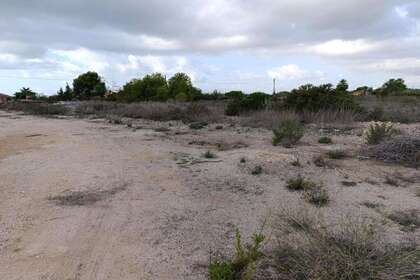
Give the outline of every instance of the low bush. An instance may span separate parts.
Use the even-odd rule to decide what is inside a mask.
[[[293,90],[288,94],[286,96],[284,103],[285,107],[301,111],[308,111],[315,112],[323,110],[354,110],[358,108],[353,96],[345,91],[339,91],[333,88],[331,84],[316,86],[309,84]]]
[[[318,207],[322,207],[327,205],[330,201],[330,199],[328,191],[321,185],[316,185],[313,187],[305,190],[303,196],[306,201]]]
[[[258,165],[254,167],[251,172],[252,175],[258,175],[262,174],[263,170],[262,166]]]
[[[304,135],[304,127],[300,122],[293,120],[286,120],[281,122],[279,126],[275,129],[273,129],[273,134],[274,134],[272,142],[274,146],[276,146],[280,144],[285,147],[290,147],[298,142]]]
[[[344,150],[336,149],[338,150],[331,150],[327,152],[327,156],[331,159],[342,159],[348,156],[346,151]]]
[[[330,144],[332,143],[332,139],[330,137],[322,136],[324,137],[320,137],[318,140],[318,143],[323,144]]]
[[[256,92],[248,95],[242,94],[233,97],[228,103],[225,112],[226,115],[231,116],[236,116],[244,112],[251,111],[261,110],[265,108],[268,100],[270,96],[264,93],[260,92]]]
[[[314,182],[305,179],[303,176],[299,175],[297,177],[289,179],[286,186],[289,190],[296,191],[303,191],[311,189],[317,186],[316,185]]]
[[[366,143],[370,145],[374,145],[378,144],[384,140],[389,138],[394,135],[397,134],[397,130],[394,127],[392,123],[375,122],[375,123],[370,124],[366,131],[365,130],[365,135]]]
[[[254,276],[256,268],[256,261],[264,255],[261,251],[261,246],[265,239],[264,235],[260,233],[252,235],[252,244],[243,245],[240,232],[237,229],[235,237],[235,255],[233,259],[229,260],[222,260],[218,258],[213,260],[211,258],[208,270],[210,280],[231,280],[242,279],[251,280]]]
[[[415,209],[411,209],[411,210],[400,211],[396,211],[388,215],[388,218],[402,226],[403,231],[414,231],[418,228],[420,227],[420,211]]]
[[[210,150],[206,151],[203,155],[203,157],[209,159],[213,159],[217,157],[216,154],[215,154],[211,151]]]

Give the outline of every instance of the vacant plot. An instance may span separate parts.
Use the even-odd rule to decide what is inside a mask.
[[[420,203],[418,180],[420,173],[416,168],[414,151],[417,142],[408,138],[420,135],[420,126],[414,123],[397,126],[403,134],[373,146],[367,146],[362,132],[369,125],[365,123],[342,124],[339,128],[325,124],[308,124],[298,128],[299,139],[291,145],[273,145],[273,131],[278,125],[244,127],[242,121],[232,118],[215,120],[196,108],[183,106],[176,120],[156,118],[162,121],[126,118],[111,123],[105,119],[47,118],[0,112],[0,279],[169,279],[237,279],[248,276],[257,279],[418,279],[418,243],[420,239],[419,219]],[[85,111],[103,110],[86,105]],[[329,137],[334,141],[318,141],[322,137]],[[293,214],[290,209],[304,209]],[[351,224],[342,221],[356,221]]]

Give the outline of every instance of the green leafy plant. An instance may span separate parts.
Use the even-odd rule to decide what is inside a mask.
[[[212,159],[213,159],[217,157],[216,154],[215,154],[211,151],[209,150],[205,152],[203,156],[205,157],[203,158]]]
[[[262,166],[258,165],[254,167],[251,172],[252,175],[258,175],[262,174],[263,170]]]
[[[237,228],[235,236],[235,257],[231,260],[219,260],[221,259],[210,260],[209,269],[209,276],[210,280],[233,280],[237,279],[252,280],[255,273],[256,261],[264,255],[261,251],[262,245],[266,237],[261,233],[257,233],[252,236],[252,244],[243,245],[240,232]]]
[[[287,182],[286,186],[289,190],[296,191],[303,191],[311,189],[315,187],[316,185],[315,183],[309,180],[306,180],[303,176],[299,175],[297,177],[289,179]]]
[[[299,122],[295,120],[285,120],[280,123],[280,124],[277,129],[274,129],[273,132],[274,136],[273,137],[272,142],[274,146],[281,145],[285,147],[290,147],[298,142],[304,135],[304,126]]]
[[[371,145],[375,145],[378,144],[384,140],[389,138],[398,133],[396,132],[399,132],[395,129],[393,123],[375,122],[371,124],[370,125],[365,132],[365,137],[367,144]]]
[[[324,136],[322,137],[320,137],[318,141],[318,143],[323,144],[330,144],[332,143],[332,139],[330,137]]]

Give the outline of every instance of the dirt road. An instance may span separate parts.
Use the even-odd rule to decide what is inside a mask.
[[[229,251],[232,245],[232,237],[236,227],[240,227],[245,236],[256,230],[270,208],[286,203],[298,203],[300,197],[283,189],[285,180],[298,171],[289,164],[296,158],[293,150],[282,151],[270,145],[270,134],[266,131],[249,132],[246,137],[240,129],[192,131],[182,124],[174,123],[165,130],[155,130],[157,123],[142,121],[137,128],[109,124],[102,120],[50,119],[0,112],[0,279],[49,279],[54,280],[133,279],[204,279],[210,250]],[[361,168],[369,164],[354,160],[347,163],[345,171],[337,169],[318,172],[313,166],[304,170],[328,182],[333,188],[334,200],[330,210],[365,212],[378,216],[377,212],[362,208],[359,204],[368,199],[381,202],[390,209],[419,207],[419,201],[410,188],[404,188],[395,193],[395,188],[372,185],[366,190],[366,179],[377,180],[392,168],[384,166],[371,170]],[[198,140],[215,141],[223,136],[233,144],[214,159],[204,160],[201,154],[208,148],[196,144]],[[251,175],[252,166],[239,161],[243,157],[253,164],[261,164],[265,172],[260,176]],[[342,180],[354,180],[360,185],[357,189],[337,187]],[[301,147],[311,157],[315,147]]]

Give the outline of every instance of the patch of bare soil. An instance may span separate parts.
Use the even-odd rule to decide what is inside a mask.
[[[337,215],[364,216],[381,221],[389,238],[393,240],[404,239],[407,227],[414,238],[420,239],[420,230],[417,226],[420,197],[416,195],[420,171],[413,168],[363,158],[357,153],[363,148],[363,137],[357,132],[366,124],[354,124],[351,129],[328,131],[316,128],[308,131],[299,144],[289,149],[271,146],[272,131],[224,124],[211,124],[195,130],[179,122],[158,122],[134,120],[130,126],[78,119],[51,119],[23,116],[17,118],[0,116],[0,279],[43,280],[75,279],[80,280],[125,279],[186,279],[197,280],[206,279],[210,252],[228,254],[233,251],[235,230],[239,228],[243,236],[250,236],[260,228],[262,221],[280,208],[287,208],[304,204],[314,211],[316,207],[307,202],[300,193],[289,191],[286,186],[289,179],[301,176],[322,186],[329,196],[329,203],[317,210],[333,222]],[[332,144],[319,144],[318,139],[328,133],[333,139]],[[213,158],[206,158],[206,152],[210,150]],[[346,151],[345,157],[335,151]]]

